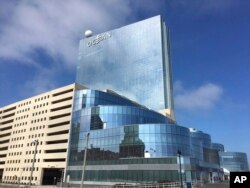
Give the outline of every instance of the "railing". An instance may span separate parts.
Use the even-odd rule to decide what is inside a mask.
[[[181,187],[181,183],[179,182],[171,182],[167,183],[154,183],[140,184],[136,185],[126,184],[122,184],[114,185],[113,188],[179,188]],[[200,188],[203,184],[202,182],[198,181],[192,181],[194,182],[190,182],[192,183],[192,187],[195,188]],[[186,187],[186,183],[188,182],[183,182],[184,188]]]
[[[109,185],[104,186],[98,185],[92,185],[90,186],[89,187],[94,188],[94,187],[101,188],[181,188],[181,186],[180,182],[171,182],[167,183],[147,183],[139,184],[139,183],[135,185],[136,184],[119,184],[111,186]],[[28,187],[29,186],[25,185],[11,184],[0,183],[0,188],[18,188],[23,187],[21,188]],[[49,186],[48,187],[69,187],[76,187],[72,185],[63,183],[62,185],[60,181],[58,181],[56,186],[55,185]],[[200,181],[193,181],[192,184],[192,188],[201,188],[203,185],[204,184]],[[36,188],[34,187],[38,188],[42,187],[44,188],[46,187],[40,186],[36,186],[34,185],[31,187]],[[188,182],[183,182],[183,188],[186,188],[186,183]],[[88,186],[87,184],[86,187],[88,187]],[[80,186],[75,186],[77,187],[79,187]]]

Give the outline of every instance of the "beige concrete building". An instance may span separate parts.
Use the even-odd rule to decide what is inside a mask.
[[[38,141],[36,157],[34,161],[34,166],[32,184],[41,185],[53,181],[58,181],[64,172],[66,165],[68,142],[70,126],[74,95],[74,91],[85,87],[76,84],[72,84],[67,86],[56,89],[6,106],[0,108],[0,179],[2,182],[17,183],[28,184],[31,175],[31,171],[35,150],[35,145],[34,140]]]

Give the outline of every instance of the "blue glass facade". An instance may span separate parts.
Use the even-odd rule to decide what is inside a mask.
[[[128,97],[133,100],[154,110],[167,109],[174,111],[174,107],[172,93],[172,81],[168,30],[165,25],[160,16],[158,16],[132,24],[87,38],[80,40],[79,53],[76,82],[86,86],[92,89],[102,90],[108,88]]]
[[[211,140],[210,136],[200,131],[196,131],[176,125],[171,119],[110,91],[105,92],[94,90],[81,90],[76,92],[74,99],[74,109],[70,134],[70,142],[67,173],[70,176],[72,181],[80,181],[81,173],[81,167],[83,163],[85,144],[86,146],[86,134],[90,133],[88,148],[86,178],[90,181],[158,181],[166,180],[171,181],[177,181],[179,177],[178,172],[177,151],[180,150],[182,154],[184,162],[184,166],[192,164],[195,167],[186,170],[186,174],[189,174],[189,179],[194,179],[201,175],[195,166],[204,167],[205,171],[212,170],[218,168],[218,158],[213,158],[213,154],[211,146]],[[117,170],[121,167],[120,165],[125,165],[124,169],[131,168],[132,164],[134,169],[129,171],[125,170],[119,171],[120,175],[116,177]],[[149,164],[154,164],[151,170],[147,169]],[[132,178],[128,178],[126,174],[132,174]],[[160,169],[156,164],[163,164]],[[115,164],[120,166],[118,168],[114,169]],[[108,176],[106,171],[112,171]],[[168,164],[174,165],[169,168]],[[172,171],[167,169],[172,167]],[[147,179],[148,175],[152,178]]]
[[[243,171],[249,171],[249,167],[246,153],[238,152],[219,152],[220,158],[221,167],[225,170],[230,172]]]
[[[212,143],[212,148],[219,150],[217,151],[222,151],[223,153],[224,149],[224,145],[219,143]]]
[[[172,81],[168,30],[160,15],[152,18],[114,30],[83,39],[80,42],[76,82],[96,90],[80,90],[75,93],[68,154],[67,169],[66,175],[70,177],[70,181],[79,183],[82,175],[82,168],[86,143],[86,136],[89,132],[89,139],[85,180],[90,181],[126,182],[130,181],[135,182],[179,181],[179,162],[176,151],[181,151],[184,174],[184,180],[197,180],[212,181],[220,178],[220,164],[219,151],[223,151],[221,145],[212,143],[210,135],[192,128],[188,128],[177,125],[175,121],[172,88]],[[155,111],[165,109],[164,113],[169,116],[167,117]],[[99,91],[107,88],[115,90],[118,94],[110,90]]]
[[[182,150],[184,155],[190,155],[189,140],[189,130],[183,127],[175,126],[171,120],[156,112],[150,110],[129,100],[120,97],[120,102],[118,99],[117,95],[95,90],[81,90],[76,93],[74,105],[74,112],[72,120],[71,137],[75,139],[71,145],[71,150],[80,151],[84,149],[84,141],[86,132],[91,131],[90,141],[90,146],[94,148],[100,148],[105,151],[113,151],[115,159],[130,157],[144,157],[144,153],[147,151],[154,150],[154,156],[175,156],[178,148]],[[81,158],[82,152],[76,154]],[[98,154],[92,154],[99,157],[101,156]],[[75,154],[69,156],[75,157],[77,155]],[[93,156],[89,160],[96,159]],[[81,160],[75,162],[81,164]],[[73,162],[71,159],[69,164]]]

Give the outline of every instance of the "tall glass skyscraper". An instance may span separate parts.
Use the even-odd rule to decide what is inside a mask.
[[[155,17],[103,33],[93,36],[85,38],[80,41],[79,54],[79,59],[77,69],[77,75],[76,82],[86,86],[92,89],[97,89],[102,90],[108,88],[117,92],[149,108],[156,110],[161,110],[175,120],[173,97],[171,64],[170,60],[169,35],[168,29],[160,16],[155,16]]]
[[[86,34],[87,38],[80,40],[79,61],[77,68],[77,82],[90,88],[81,90],[76,92],[74,98],[73,116],[71,122],[70,139],[68,152],[67,170],[66,174],[71,183],[80,184],[85,150],[88,152],[86,165],[85,180],[92,182],[146,182],[179,181],[182,173],[184,181],[200,180],[211,182],[220,179],[220,164],[219,151],[220,145],[212,144],[210,135],[196,129],[179,126],[175,121],[173,97],[169,42],[167,29],[160,15],[152,18],[94,36],[90,36],[91,31]],[[184,170],[178,170],[181,162]],[[181,154],[181,160],[179,161],[177,154]],[[89,143],[87,149],[84,147]],[[87,143],[85,138],[89,138]],[[102,91],[106,89],[112,90]]]

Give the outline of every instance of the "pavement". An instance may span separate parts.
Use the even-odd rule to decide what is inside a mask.
[[[20,186],[16,184],[8,184],[0,183],[0,188],[28,188],[27,184],[26,186],[24,185],[20,185]],[[31,186],[31,188],[56,188],[56,186]]]
[[[202,188],[229,188],[229,181],[223,181],[225,182],[213,183],[204,185]]]
[[[225,182],[213,183],[206,184],[200,188],[229,188],[229,181],[223,181]],[[17,185],[0,184],[0,188],[19,188],[19,186]],[[56,186],[31,186],[31,188],[56,188]],[[86,186],[87,187],[98,187],[93,185],[92,186],[88,186],[90,185]],[[24,185],[20,186],[23,187],[23,186]]]

